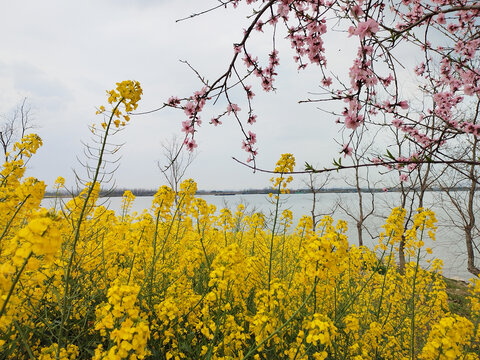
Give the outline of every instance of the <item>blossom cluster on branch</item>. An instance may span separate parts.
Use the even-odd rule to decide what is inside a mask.
[[[197,145],[194,139],[201,122],[200,114],[207,103],[216,103],[219,98],[225,99],[229,106],[209,121],[216,126],[223,123],[219,120],[224,116],[234,116],[243,135],[242,147],[249,155],[248,162],[255,159],[258,149],[254,147],[257,135],[246,127],[258,121],[253,109],[254,94],[248,82],[257,77],[260,85],[266,92],[273,91],[280,57],[276,44],[282,26],[293,50],[298,69],[314,66],[319,68],[320,86],[324,91],[320,98],[307,101],[334,101],[341,105],[336,113],[338,123],[350,132],[361,131],[365,126],[384,125],[397,127],[417,148],[414,162],[462,160],[450,158],[440,151],[451,139],[460,136],[480,136],[480,125],[476,123],[476,115],[471,118],[459,115],[472,108],[480,93],[480,64],[478,54],[480,43],[480,4],[473,0],[390,0],[386,1],[342,0],[224,0],[224,6],[236,8],[242,3],[253,11],[242,37],[234,42],[231,62],[218,78],[210,82],[202,79],[205,86],[191,96],[181,99],[172,96],[166,105],[182,109],[188,117],[182,124],[187,148],[193,150]],[[358,39],[358,50],[350,67],[342,73],[348,73],[349,82],[342,82],[342,74],[332,73],[328,66],[330,60],[325,49],[329,46],[326,35],[333,32]],[[422,110],[415,110],[411,105],[414,95],[402,94],[399,89],[402,81],[399,69],[407,51],[409,58],[421,59],[410,69],[426,99]],[[253,54],[248,48],[256,33],[267,31],[268,26],[274,30],[272,48],[263,54]],[[243,89],[248,110],[240,113],[241,99],[234,99],[231,90],[236,87]],[[340,152],[346,154],[351,142],[346,142]],[[268,62],[261,62],[258,58],[262,55],[268,55]],[[387,162],[385,158],[379,156],[381,162]]]

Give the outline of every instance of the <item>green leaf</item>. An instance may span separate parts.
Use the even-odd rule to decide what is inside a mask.
[[[342,160],[340,156],[338,160],[333,160],[333,165],[337,167],[337,173],[339,169],[344,167],[343,166],[341,163]]]
[[[387,155],[386,156],[391,159],[394,160],[395,160],[395,158],[387,148]]]
[[[315,171],[315,169],[307,162],[305,162],[305,171]]]

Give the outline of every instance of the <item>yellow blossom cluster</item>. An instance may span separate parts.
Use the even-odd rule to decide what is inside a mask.
[[[290,153],[286,153],[281,155],[281,157],[276,165],[274,172],[281,174],[275,178],[271,178],[272,187],[275,191],[278,187],[279,193],[289,193],[287,186],[294,179],[291,175],[285,178],[284,174],[292,173],[295,165],[295,160],[294,156]],[[276,199],[279,195],[275,195]],[[270,198],[271,196],[274,194],[270,194]]]
[[[457,315],[442,318],[438,323],[434,325],[428,337],[428,341],[423,348],[419,359],[432,360],[436,359],[441,360],[451,360],[463,358],[470,359],[478,359],[478,354],[476,355],[472,353],[465,355],[464,350],[468,346],[473,335],[474,327],[471,321]]]
[[[13,147],[13,150],[17,152],[16,158],[24,156],[28,158],[35,154],[39,147],[41,147],[43,143],[41,138],[36,134],[27,134],[20,142],[16,142]]]
[[[108,303],[97,306],[96,313],[97,322],[94,329],[99,331],[104,338],[109,332],[109,339],[115,344],[107,350],[103,350],[103,344],[99,344],[96,350],[93,359],[144,359],[148,353],[146,347],[150,334],[148,323],[143,318],[140,310],[137,305],[137,298],[140,287],[121,284],[117,279],[108,290],[107,295]]]
[[[57,360],[57,350],[58,352],[58,359],[63,360],[73,360],[78,358],[79,352],[78,347],[74,345],[70,344],[65,348],[58,349],[58,344],[55,343],[47,347],[44,347],[39,350],[36,355],[38,360]]]
[[[130,119],[128,113],[136,109],[143,93],[139,81],[128,80],[117,83],[117,88],[107,91],[108,96],[108,103],[113,107],[110,114],[108,122],[102,122],[101,124],[104,130],[111,124],[112,120],[115,127],[124,126]],[[102,104],[97,111],[97,114],[102,114],[106,112],[106,108]],[[120,108],[120,104],[123,104],[125,113],[124,114]]]

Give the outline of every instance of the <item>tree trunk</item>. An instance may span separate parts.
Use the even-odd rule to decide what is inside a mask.
[[[475,259],[473,245],[473,239],[471,233],[471,231],[467,231],[467,229],[465,229],[465,234],[466,244],[468,259],[467,264],[467,268],[469,272],[476,276],[480,276],[480,269],[475,266]]]
[[[362,229],[363,225],[363,220],[359,220],[356,225],[357,229],[358,237],[358,242],[359,246],[363,246],[363,233]]]
[[[471,164],[469,176],[470,174],[471,185],[469,190],[468,207],[468,215],[469,221],[464,228],[465,232],[465,236],[467,251],[468,260],[467,264],[467,268],[469,272],[477,276],[480,274],[480,270],[475,265],[475,256],[473,247],[474,243],[472,232],[475,226],[475,218],[474,203],[475,193],[477,185],[477,177],[475,171],[475,166]],[[476,160],[476,152],[478,141],[475,137],[473,144],[472,158]]]

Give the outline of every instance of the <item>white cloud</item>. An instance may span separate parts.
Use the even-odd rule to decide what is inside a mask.
[[[47,74],[30,63],[17,62],[8,68],[11,72],[14,87],[18,92],[26,94],[27,97],[31,97],[42,102],[46,98],[52,98],[58,102],[62,102],[71,99],[71,95],[67,87],[55,78],[53,74]]]

